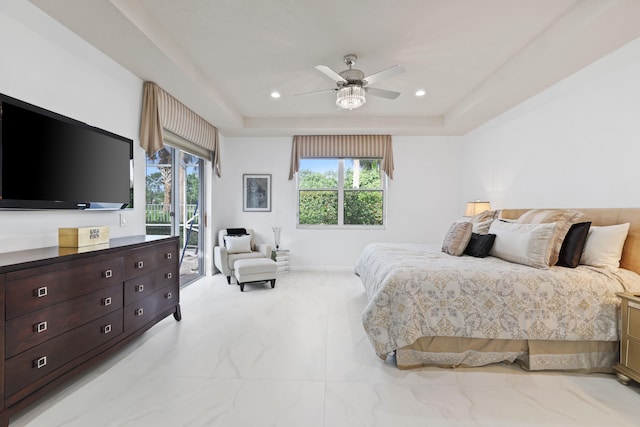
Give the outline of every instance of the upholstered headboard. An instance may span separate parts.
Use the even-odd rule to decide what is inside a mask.
[[[571,208],[586,213],[585,221],[591,221],[593,225],[600,226],[630,223],[630,229],[623,250],[621,262],[621,267],[635,272],[640,274],[640,208]],[[507,219],[515,219],[531,209],[503,209],[500,216]]]

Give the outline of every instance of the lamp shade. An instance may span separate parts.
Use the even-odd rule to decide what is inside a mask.
[[[474,201],[467,203],[466,208],[464,215],[466,217],[471,217],[483,212],[491,210],[490,203],[489,201]]]

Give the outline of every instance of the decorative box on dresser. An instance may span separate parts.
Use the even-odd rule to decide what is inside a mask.
[[[616,370],[619,381],[626,385],[633,379],[640,383],[640,295],[636,295],[622,292],[617,294],[621,299],[622,322],[621,327],[620,363],[613,367]]]
[[[108,247],[62,248],[55,247],[0,254],[0,326],[3,332],[0,350],[0,396],[2,407],[0,414],[0,426],[8,426],[10,416],[48,393],[56,387],[107,358],[168,315],[173,314],[176,321],[181,319],[179,294],[178,237],[133,236],[110,240]]]

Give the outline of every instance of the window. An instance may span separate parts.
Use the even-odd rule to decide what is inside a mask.
[[[380,170],[381,159],[372,159],[302,158],[297,176],[298,192],[298,226],[343,226],[347,227],[370,226],[384,226],[385,188],[385,176]]]

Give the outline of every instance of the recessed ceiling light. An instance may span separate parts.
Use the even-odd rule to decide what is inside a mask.
[[[273,91],[270,96],[271,96],[271,97],[276,99],[281,97],[280,93],[276,91]]]
[[[426,91],[422,89],[416,91],[415,96],[420,97],[425,95],[426,93]]]

